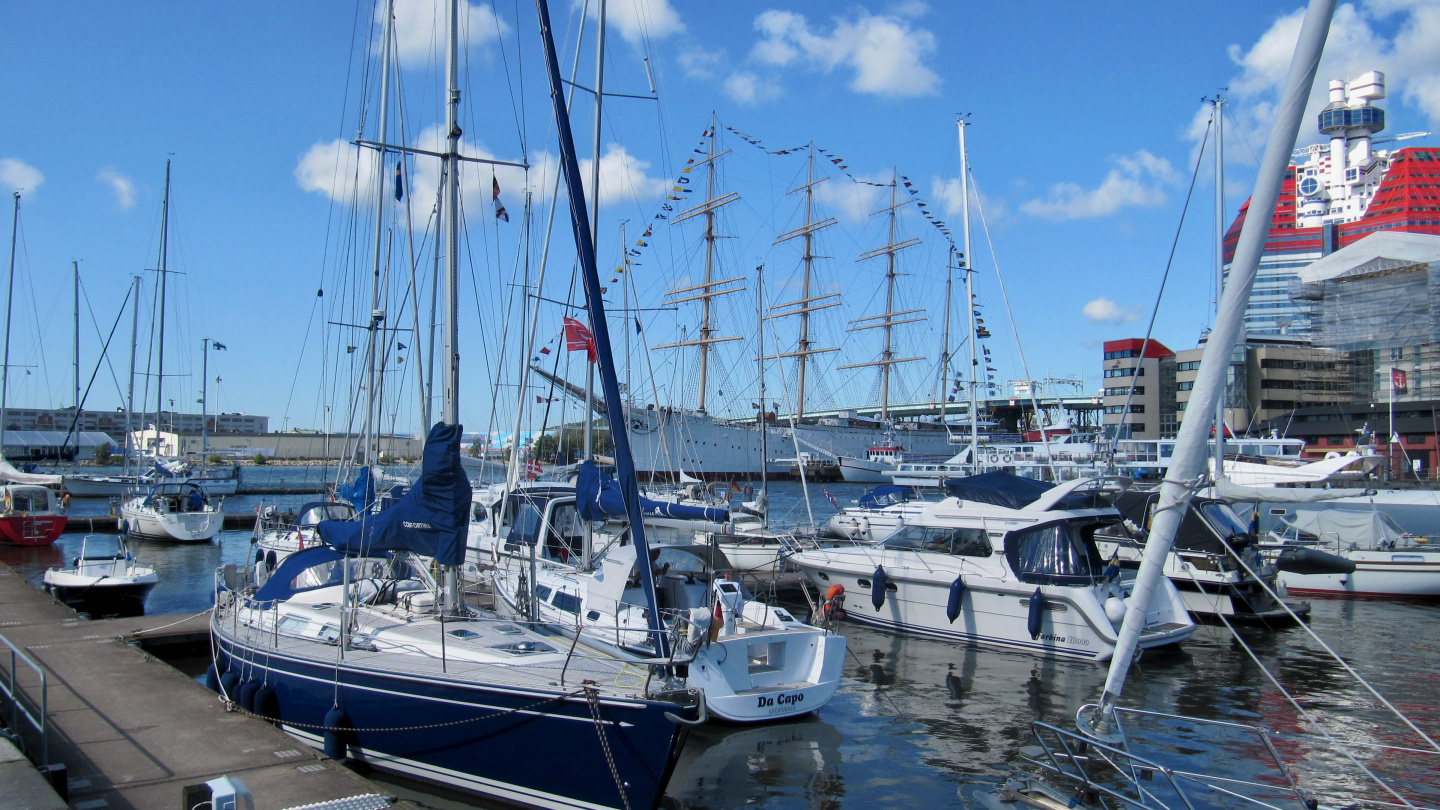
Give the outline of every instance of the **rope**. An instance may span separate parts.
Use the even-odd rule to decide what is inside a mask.
[[[589,692],[591,687],[542,700],[525,706],[495,712],[461,720],[430,724],[400,727],[377,728],[334,727],[317,724],[309,724],[268,717],[251,712],[237,705],[235,701],[222,699],[226,706],[226,711],[240,714],[269,722],[279,722],[285,725],[312,730],[327,731],[381,733],[425,730],[456,726],[507,715],[529,711],[546,704],[557,703]],[[593,699],[598,705],[598,691]],[[592,705],[592,716],[596,710]],[[605,752],[609,757],[608,745]],[[606,741],[602,735],[602,745]]]
[[[587,682],[583,689],[592,716],[595,722],[598,737],[625,810],[632,810],[625,789],[625,784],[621,778],[605,733],[603,720],[600,715],[599,694],[591,682]]]
[[[159,627],[138,629],[129,634],[133,637],[146,633],[150,633],[176,626],[187,622],[209,613],[213,610],[213,607],[182,619]]]

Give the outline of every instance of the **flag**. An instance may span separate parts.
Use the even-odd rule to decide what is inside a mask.
[[[640,319],[639,320],[638,315],[635,319],[635,329],[637,334],[642,334],[642,327]]]
[[[593,336],[588,327],[578,320],[567,317],[564,320],[564,334],[568,351],[586,351],[588,361],[594,363],[597,358],[597,351]]]
[[[822,486],[822,491],[827,498],[832,504],[837,511],[841,509],[835,497],[829,493],[827,489]]]
[[[213,348],[218,351],[222,351],[227,350],[227,346],[217,341],[212,341]]]
[[[394,179],[394,200],[401,201],[404,196],[403,180],[402,171],[403,163],[397,163]]]
[[[541,355],[547,355],[551,353],[550,347],[546,346],[548,347],[543,347],[539,350]]]
[[[543,468],[537,460],[531,459],[526,463],[525,470],[526,479],[535,480],[543,473]]]
[[[1408,392],[1408,376],[1406,371],[1391,367],[1391,379],[1392,389],[1396,392]]]
[[[497,220],[509,222],[509,217],[508,213],[500,200],[500,196],[501,190],[497,179],[492,174],[492,187],[493,185],[492,198],[495,209],[495,216]]]

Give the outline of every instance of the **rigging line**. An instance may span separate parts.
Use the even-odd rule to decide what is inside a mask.
[[[80,285],[81,293],[89,313],[98,338],[103,342],[103,338],[98,320],[95,315],[92,305],[88,297],[88,292],[82,281]],[[117,393],[123,402],[125,393],[118,382],[118,378],[108,355],[102,353],[100,361],[105,363],[116,386]],[[127,302],[132,291],[127,289]]]
[[[1195,165],[1170,250],[1142,345],[1140,359],[1142,362],[1150,344],[1154,326],[1163,295],[1173,263],[1179,240],[1198,177],[1205,150],[1214,122],[1214,112],[1202,139],[1201,147],[1197,152]],[[1126,423],[1125,419],[1129,414],[1139,377],[1138,373],[1132,377],[1121,415],[1121,426]],[[1118,440],[1121,432],[1118,428],[1111,442],[1111,461],[1107,463],[1113,466],[1113,458],[1118,449]],[[1217,428],[1223,431],[1223,424]]]
[[[290,410],[299,376],[303,363],[310,335],[313,328],[320,299],[318,295],[314,300],[300,348],[292,381],[287,398],[286,405],[281,418],[288,422]]]
[[[991,255],[991,260],[995,267],[998,284],[1015,340],[1017,352],[1020,358],[1023,373],[1027,380],[1032,380],[1018,332],[1018,326],[1014,318],[996,253],[981,202],[980,190],[972,172],[968,172],[970,176],[971,184],[975,189],[976,207],[981,219],[982,226]],[[1036,394],[1037,386],[1032,383],[1029,387],[1032,406],[1036,423],[1040,430],[1042,441],[1048,444],[1045,428],[1040,422],[1041,412]],[[1047,452],[1047,462],[1054,480],[1060,480],[1053,454]]]
[[[508,58],[506,54],[504,35],[497,35],[496,40],[500,53],[500,61],[503,68],[512,106],[512,113],[515,119],[517,137],[520,142],[522,158],[522,162],[529,163],[523,126],[523,95],[516,93],[515,82],[511,76]],[[521,49],[517,47],[516,52],[517,60],[521,55]],[[521,98],[518,107],[516,101],[517,95]],[[498,28],[499,20],[498,15],[495,15]],[[519,16],[517,7],[517,21]],[[492,15],[494,13],[492,4]]]
[[[1220,618],[1232,635],[1255,665],[1260,669],[1267,679],[1294,707],[1305,721],[1318,730],[1332,748],[1338,749],[1341,754],[1379,786],[1397,799],[1407,807],[1414,808],[1413,804],[1358,759],[1344,742],[1332,736],[1322,719],[1312,716],[1269,670],[1221,611],[1216,610],[1215,615]],[[1201,585],[1192,567],[1188,573],[1199,589]],[[1230,545],[1222,539],[1228,550]]]
[[[115,321],[108,336],[104,340],[101,355],[103,359],[125,312],[125,305],[129,300],[132,290],[127,290],[126,296],[123,300]],[[76,405],[77,414],[83,410],[83,404],[88,397],[96,376],[98,375],[101,366],[97,363],[83,394],[80,401]],[[77,434],[79,430],[79,418],[72,419],[70,427],[62,444],[62,449],[67,446],[71,436]],[[78,451],[78,435],[77,437],[77,453]]]

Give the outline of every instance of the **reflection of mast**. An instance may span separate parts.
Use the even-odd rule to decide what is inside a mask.
[[[809,145],[806,184],[787,193],[805,191],[805,217],[802,226],[779,235],[771,245],[777,245],[803,235],[804,240],[803,263],[804,267],[801,299],[770,306],[770,318],[798,315],[800,319],[799,339],[795,351],[776,354],[764,359],[796,358],[798,383],[795,416],[796,423],[803,418],[805,404],[806,370],[809,355],[837,351],[838,347],[814,349],[809,337],[809,312],[841,305],[839,300],[826,300],[838,298],[839,293],[810,296],[813,258],[813,233],[837,223],[833,217],[816,222],[812,220],[813,202],[813,188],[829,178],[814,179],[814,142]]]
[[[881,420],[888,419],[889,390],[891,367],[896,364],[925,359],[921,357],[895,358],[893,350],[893,326],[924,320],[920,316],[896,320],[897,317],[922,313],[923,309],[894,311],[894,293],[896,276],[895,255],[900,250],[920,244],[920,239],[914,238],[896,243],[896,211],[910,201],[899,202],[897,177],[892,173],[890,206],[873,212],[871,216],[887,212],[889,217],[887,244],[867,252],[857,258],[857,262],[883,256],[887,256],[887,272],[886,307],[883,313],[852,320],[852,325],[847,331],[857,331],[875,328],[884,328],[884,340],[881,358],[876,361],[840,366],[839,370],[877,366],[881,367]]]
[[[707,165],[706,197],[704,202],[675,216],[672,225],[702,214],[705,218],[705,238],[706,246],[704,278],[703,283],[666,292],[666,296],[674,296],[699,290],[696,294],[666,300],[667,305],[697,300],[702,301],[702,313],[698,339],[660,345],[656,349],[696,346],[698,350],[699,368],[699,388],[697,406],[698,412],[705,412],[708,380],[708,356],[711,344],[739,340],[738,336],[715,337],[711,321],[711,298],[741,291],[744,285],[722,289],[712,289],[737,282],[743,282],[743,277],[713,280],[715,239],[722,238],[715,233],[715,210],[739,199],[739,194],[733,192],[718,198],[714,197],[715,171],[715,159],[729,151],[716,152],[716,123],[713,112],[709,132],[709,155],[696,163]]]

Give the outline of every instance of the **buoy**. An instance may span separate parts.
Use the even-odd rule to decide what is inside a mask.
[[[1126,605],[1119,597],[1111,596],[1104,603],[1104,611],[1107,617],[1114,626],[1118,629],[1122,624],[1126,611]]]
[[[959,615],[961,611],[965,588],[964,582],[962,577],[958,576],[950,587],[946,613],[950,623],[953,623]]]
[[[273,688],[266,683],[257,689],[253,698],[253,713],[270,720],[279,720],[278,698]]]
[[[882,564],[875,569],[872,580],[872,589],[871,600],[872,604],[877,611],[881,609],[885,601],[887,580],[887,577]]]
[[[122,518],[117,521],[117,528],[119,532],[123,534],[128,532],[128,520]]]
[[[212,691],[218,692],[220,687],[220,676],[215,665],[211,664],[207,669],[205,673],[203,682],[205,687]]]
[[[350,720],[344,710],[337,706],[331,709],[324,717],[323,749],[326,756],[333,760],[341,761],[346,758],[348,743],[353,736]]]
[[[222,696],[229,700],[233,701],[238,698],[238,692],[240,684],[240,679],[238,673],[231,671],[227,671],[220,676],[219,680],[220,692]]]
[[[274,571],[278,563],[276,554],[274,550],[270,550],[266,554],[264,562],[265,562],[265,568],[267,573]]]
[[[255,552],[254,559],[254,563],[257,565],[263,562],[264,556],[264,551],[257,547]]]
[[[249,713],[254,713],[254,697],[261,685],[261,681],[257,679],[251,679],[243,684],[239,690],[237,702],[240,708]]]
[[[1044,599],[1041,591],[1038,587],[1029,601],[1028,629],[1032,640],[1038,640],[1042,629],[1044,605]]]

